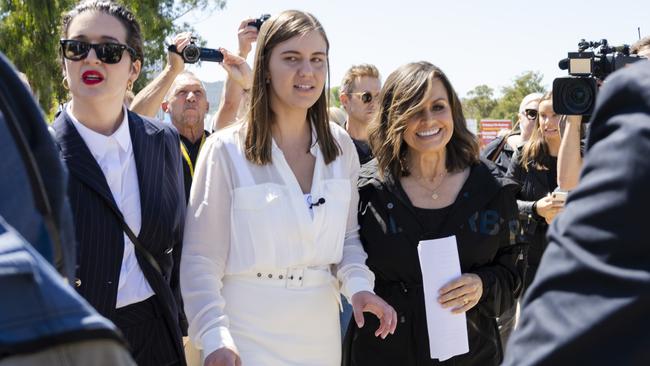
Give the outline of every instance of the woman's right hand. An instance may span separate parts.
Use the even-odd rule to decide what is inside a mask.
[[[241,366],[241,360],[235,352],[230,349],[226,347],[222,347],[213,352],[209,354],[204,363],[204,366]]]
[[[536,201],[536,213],[544,218],[547,223],[550,224],[556,215],[561,212],[564,206],[563,202],[554,201],[550,195],[548,195]]]

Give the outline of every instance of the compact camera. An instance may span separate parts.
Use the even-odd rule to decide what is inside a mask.
[[[182,52],[178,52],[176,46],[172,44],[168,47],[168,51],[176,53],[182,56],[185,63],[193,64],[199,61],[222,62],[223,60],[223,54],[219,50],[199,47],[195,43],[197,39],[196,37],[190,37],[190,44],[185,47]]]
[[[250,26],[255,26],[259,31],[263,23],[271,17],[270,14],[263,14],[257,19],[254,20],[256,21],[250,22],[247,24]]]
[[[628,64],[641,60],[645,58],[635,55],[630,55],[630,49],[628,45],[616,47],[610,47],[606,39],[596,42],[589,42],[582,39],[578,44],[578,52],[569,52],[567,58],[560,60],[559,69],[568,70],[570,77],[558,78],[553,81],[553,108],[556,113],[567,115],[590,115],[594,107],[597,91],[600,84],[608,75]],[[583,117],[583,121],[588,120]]]

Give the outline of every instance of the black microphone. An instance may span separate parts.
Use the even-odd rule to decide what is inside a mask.
[[[569,58],[565,58],[561,60],[560,60],[558,64],[559,68],[562,70],[566,70],[569,68],[569,64],[570,62]]]
[[[319,206],[325,203],[326,202],[325,198],[321,197],[322,198],[319,198],[317,202],[313,203],[310,203],[309,209],[310,207],[310,209],[314,207]]]

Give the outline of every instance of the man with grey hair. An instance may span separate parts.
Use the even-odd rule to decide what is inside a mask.
[[[188,71],[183,71],[177,76],[162,103],[162,110],[169,115],[172,123],[178,131],[180,136],[180,145],[183,161],[184,177],[186,200],[188,199],[196,162],[199,153],[209,133],[204,128],[204,119],[209,109],[205,87],[201,81],[192,73]]]

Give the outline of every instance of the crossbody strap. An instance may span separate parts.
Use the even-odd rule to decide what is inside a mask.
[[[144,248],[136,236],[125,221],[122,214],[106,197],[102,196],[102,201],[108,206],[118,219],[120,222],[123,230],[129,238],[133,244],[135,248],[147,261],[162,277],[163,273],[159,265],[153,256],[149,252],[148,250]]]

